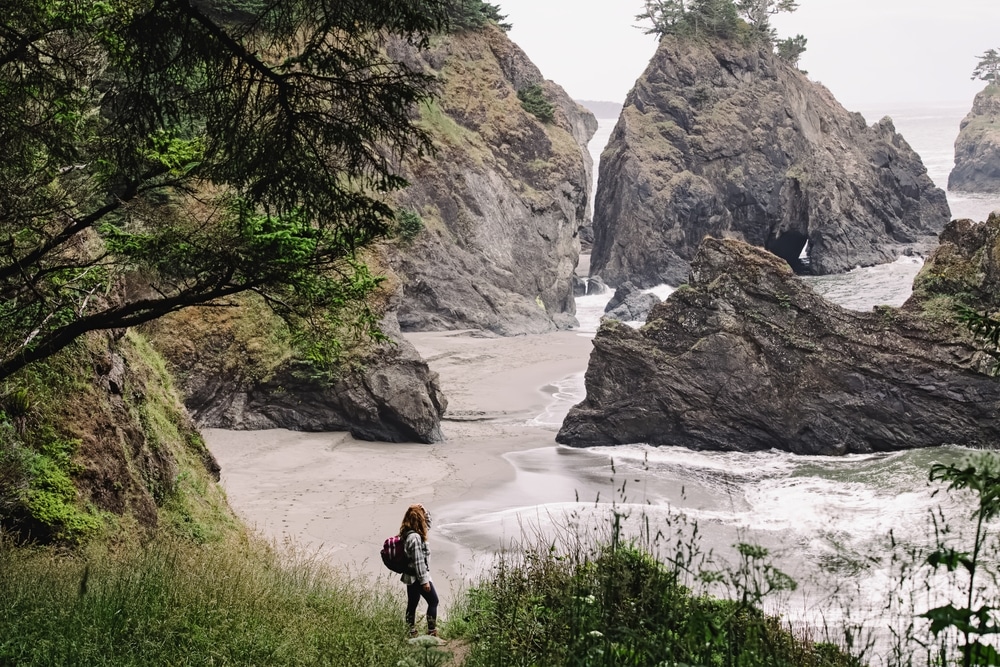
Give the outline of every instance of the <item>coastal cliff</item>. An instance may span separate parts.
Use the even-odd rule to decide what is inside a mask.
[[[893,260],[907,244],[931,243],[951,217],[944,192],[934,186],[919,158],[887,118],[869,127],[861,115],[847,112],[829,91],[772,53],[768,45],[665,35],[644,74],[636,81],[602,157],[596,196],[591,273],[616,286],[628,280],[642,287],[681,283],[703,237],[736,238],[767,249],[796,267],[804,248],[811,273],[826,274]]]
[[[412,184],[399,199],[400,205],[419,218],[418,231],[410,241],[390,250],[393,268],[403,284],[398,319],[403,330],[481,329],[504,335],[544,332],[575,325],[572,280],[579,254],[578,228],[587,222],[592,162],[585,145],[598,127],[592,114],[571,100],[559,86],[547,80],[499,27],[489,24],[483,28],[436,39],[428,50],[419,52],[402,43],[395,43],[390,53],[413,69],[438,76],[442,84],[438,100],[420,108],[421,122],[433,137],[437,153],[404,164],[404,174]],[[550,121],[530,113],[518,95],[541,97],[552,108]]]
[[[166,534],[203,540],[241,531],[217,482],[221,471],[184,408],[161,358],[142,335],[132,331],[117,330],[86,335],[76,346],[38,364],[6,384],[0,396],[0,530],[20,540],[70,544],[100,535],[119,536],[117,530],[138,535]]]
[[[990,84],[976,96],[972,108],[960,125],[960,132],[955,143],[955,165],[949,176],[948,189],[965,192],[1000,193],[1000,85]]]
[[[1000,215],[983,225],[957,220],[942,233],[942,244],[915,281],[918,289],[902,308],[879,307],[870,312],[849,311],[821,298],[793,274],[785,262],[763,250],[735,240],[705,239],[691,265],[690,281],[653,309],[645,326],[639,330],[608,320],[598,332],[586,375],[587,399],[570,410],[556,441],[577,446],[643,442],[701,449],[751,451],[775,448],[801,454],[838,454],[896,450],[947,444],[994,447],[1000,432],[995,418],[1000,402],[1000,384],[989,374],[990,360],[952,316],[955,299],[974,299],[975,289],[988,293],[997,288],[996,239],[1000,230]]]

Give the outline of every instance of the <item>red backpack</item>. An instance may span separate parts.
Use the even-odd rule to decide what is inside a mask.
[[[385,539],[380,555],[385,566],[392,571],[401,574],[415,575],[416,573],[412,563],[404,548],[405,538],[395,535]]]

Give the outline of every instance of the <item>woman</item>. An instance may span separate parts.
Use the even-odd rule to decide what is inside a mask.
[[[413,567],[414,574],[401,574],[401,581],[407,585],[407,597],[406,620],[409,626],[410,637],[416,637],[418,633],[415,623],[416,610],[421,597],[427,602],[426,616],[429,635],[437,637],[436,619],[439,600],[430,576],[429,565],[429,547],[427,541],[427,534],[431,524],[430,515],[421,504],[414,504],[407,509],[400,528],[399,535],[404,542],[404,549]]]

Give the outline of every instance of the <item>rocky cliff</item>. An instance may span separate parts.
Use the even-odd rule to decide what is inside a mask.
[[[989,85],[976,96],[971,110],[961,123],[959,135],[955,143],[955,166],[949,176],[948,185],[949,190],[968,192],[1000,193],[1000,85]]]
[[[395,251],[393,265],[403,284],[398,320],[404,330],[484,329],[503,335],[543,332],[575,324],[572,278],[579,254],[578,228],[588,220],[591,159],[585,146],[596,129],[594,116],[571,100],[561,88],[545,79],[522,51],[495,25],[479,30],[436,39],[429,50],[418,53],[399,42],[389,52],[414,69],[437,75],[442,83],[438,101],[420,110],[422,124],[434,137],[437,153],[405,165],[404,173],[412,184],[398,202],[420,218],[422,230]],[[547,122],[528,112],[517,95],[535,90],[552,106],[553,118]]]
[[[629,279],[644,288],[660,283],[679,284],[687,276],[688,264],[705,235],[738,239],[765,248],[794,265],[805,247],[812,273],[825,274],[893,260],[902,245],[931,240],[951,217],[944,192],[934,186],[920,160],[887,118],[869,127],[861,115],[848,113],[825,88],[811,81],[764,46],[748,46],[739,42],[666,36],[629,96],[601,161],[594,216],[594,243],[590,270],[615,286]]]
[[[155,532],[204,541],[242,530],[229,509],[218,482],[220,470],[181,403],[161,359],[140,334],[118,330],[84,335],[76,345],[53,357],[37,363],[6,382],[0,393],[0,529],[28,541],[71,543],[100,535],[131,540],[135,529],[147,536]]]
[[[1000,432],[996,417],[1000,401],[1000,384],[987,373],[989,360],[951,316],[955,292],[975,284],[988,291],[1000,286],[985,276],[998,276],[996,254],[1000,217],[993,217],[988,227],[963,221],[953,223],[942,236],[942,245],[917,279],[921,289],[900,309],[883,307],[864,313],[846,310],[814,294],[779,258],[741,241],[705,239],[691,265],[690,281],[653,310],[645,326],[637,331],[616,322],[605,322],[598,333],[586,375],[587,398],[570,411],[556,439],[561,443],[580,446],[639,442],[704,449],[749,451],[776,448],[800,454],[835,454],[895,450],[953,443],[974,446],[996,446]],[[974,249],[985,232],[994,242]]]

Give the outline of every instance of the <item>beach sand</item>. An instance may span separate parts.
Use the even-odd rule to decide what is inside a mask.
[[[534,450],[548,461],[564,460],[567,465],[593,466],[587,455],[556,446],[554,436],[568,403],[544,419],[562,385],[580,383],[592,346],[592,335],[564,332],[505,338],[479,338],[471,332],[437,332],[406,335],[439,376],[449,404],[442,427],[446,441],[433,445],[362,442],[345,433],[302,433],[280,430],[243,432],[208,429],[202,434],[222,467],[222,483],[234,510],[266,539],[317,555],[352,574],[391,576],[377,554],[385,537],[396,533],[407,505],[421,501],[431,512],[435,523],[430,536],[434,581],[441,592],[458,592],[475,573],[477,557],[482,561],[501,545],[495,522],[482,531],[466,529],[482,515],[515,510],[537,502],[572,501],[575,490],[564,474],[549,475],[541,471],[514,482],[517,472],[505,455]]]

